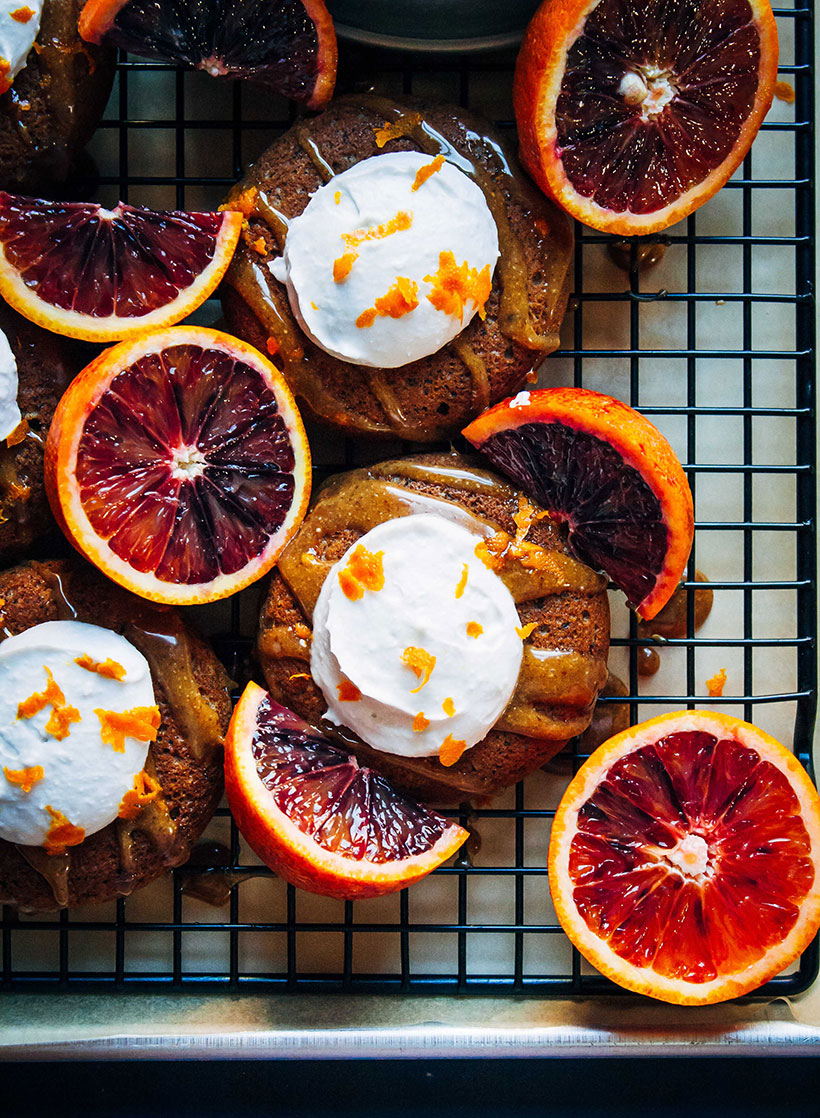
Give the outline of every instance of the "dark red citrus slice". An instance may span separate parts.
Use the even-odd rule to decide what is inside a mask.
[[[595,227],[622,234],[654,232],[684,217],[716,192],[742,162],[772,101],[777,76],[778,46],[774,17],[767,0],[564,0],[545,0],[526,32],[516,70],[515,99],[523,163],[547,192],[579,219]]]
[[[214,76],[249,79],[315,109],[324,106],[332,96],[336,78],[337,48],[333,23],[323,0],[179,0],[163,5],[154,0],[88,0],[80,18],[80,33],[88,42],[113,44],[131,53],[202,70]]]
[[[311,892],[347,899],[376,896],[402,889],[432,871],[461,846],[468,832],[437,813],[401,795],[373,770],[360,766],[355,757],[339,749],[292,712],[276,703],[264,690],[250,682],[235,709],[226,740],[226,791],[231,810],[243,835],[262,860],[284,879]]]
[[[605,572],[625,594],[629,603],[645,620],[654,617],[676,591],[691,550],[694,528],[692,496],[681,465],[666,439],[644,416],[614,398],[582,389],[558,388],[524,392],[489,409],[464,429],[463,435],[498,468],[522,487],[540,506],[567,523],[569,544],[579,559]]]
[[[174,324],[201,305],[215,289],[231,261],[244,217],[239,212],[189,213],[178,211],[153,211],[120,203],[111,211],[92,203],[70,203],[27,198],[0,191],[0,295],[26,317],[49,330],[81,339],[103,342],[125,339],[150,329]]]
[[[781,745],[758,728],[732,717],[705,711],[685,711],[656,718],[617,735],[596,750],[574,778],[559,806],[552,829],[549,857],[550,886],[558,918],[577,947],[599,969],[627,988],[680,1004],[705,1004],[745,994],[787,967],[808,944],[820,925],[820,798],[801,764]]]
[[[53,510],[73,544],[112,579],[146,598],[177,604],[205,602],[230,595],[268,571],[303,517],[310,490],[310,456],[304,429],[290,393],[278,371],[253,348],[221,332],[193,327],[177,327],[147,334],[106,351],[74,380],[57,407],[46,445],[46,486]]]

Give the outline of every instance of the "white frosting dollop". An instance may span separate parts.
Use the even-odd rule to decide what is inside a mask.
[[[508,704],[516,686],[522,657],[522,640],[516,628],[520,623],[512,596],[501,580],[474,553],[481,536],[438,515],[416,514],[384,522],[365,534],[327,574],[314,611],[311,671],[328,704],[327,719],[350,728],[375,749],[411,758],[437,755],[447,739],[472,746],[486,735]],[[340,581],[358,547],[379,558],[385,581],[379,590],[364,589],[361,598],[350,600]],[[436,659],[431,671],[416,673],[407,661],[407,649],[419,650]],[[362,696],[346,702],[341,696],[351,693],[350,683]],[[423,664],[417,653],[409,659]]]
[[[7,438],[21,422],[21,415],[17,401],[18,389],[18,373],[15,357],[4,332],[0,329],[0,440]]]
[[[393,368],[430,355],[457,336],[480,309],[474,298],[456,299],[440,310],[428,297],[441,285],[431,278],[440,274],[442,253],[451,253],[456,268],[466,265],[467,288],[487,290],[499,253],[497,228],[481,189],[454,165],[419,152],[399,152],[370,157],[332,179],[313,194],[303,213],[289,224],[283,255],[269,265],[276,279],[286,284],[291,305],[305,332],[324,350],[342,360],[361,365]],[[356,325],[399,285],[406,306],[416,307],[394,318],[385,304],[368,325]],[[396,295],[387,300],[395,307]]]
[[[27,58],[39,31],[44,0],[0,0],[0,93],[4,92],[10,87],[18,73],[25,67]]]
[[[73,826],[82,828],[88,836],[117,818],[122,800],[145,765],[149,743],[126,735],[121,753],[102,740],[100,719],[94,710],[122,712],[155,704],[149,665],[143,655],[124,638],[109,629],[73,621],[44,622],[0,643],[0,838],[23,845],[44,845],[54,817],[48,808],[61,813]],[[45,728],[54,708],[50,704],[30,717],[18,717],[18,705],[33,694],[46,692],[48,684],[47,667],[64,696],[65,705],[74,707],[81,718],[69,722],[67,735],[60,740]],[[122,681],[78,665],[74,660],[85,655],[100,663],[110,659],[126,670]],[[40,767],[43,775],[25,792],[16,773]]]

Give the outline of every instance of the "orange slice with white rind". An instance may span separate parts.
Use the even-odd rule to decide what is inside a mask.
[[[0,191],[0,295],[21,314],[46,329],[78,339],[103,343],[130,338],[150,330],[175,324],[198,308],[215,290],[233,257],[244,217],[239,212],[189,213],[178,211],[154,211],[121,203],[111,211],[93,203],[76,203],[29,198]]]
[[[304,516],[310,493],[311,469],[307,438],[295,402],[279,371],[253,347],[217,330],[182,325],[146,334],[105,351],[73,380],[56,409],[45,448],[45,486],[55,516],[72,544],[112,580],[147,599],[172,604],[198,604],[229,596],[267,573]]]
[[[525,32],[516,67],[514,97],[522,163],[548,196],[579,220],[591,227],[624,236],[657,232],[686,217],[716,193],[742,163],[772,102],[778,70],[778,35],[769,0],[658,0],[649,6],[639,0],[544,0]]]
[[[293,713],[275,702],[265,690],[250,682],[235,709],[227,735],[225,750],[226,795],[239,830],[258,856],[283,879],[310,892],[348,900],[379,896],[407,887],[433,871],[458,850],[469,833],[437,813],[396,792],[376,771],[360,766],[354,756],[344,752]]]
[[[643,415],[613,397],[583,389],[562,387],[521,392],[482,413],[462,432],[468,441],[555,518],[567,523],[569,544],[579,559],[604,572],[626,595],[629,605],[644,619],[652,619],[670,599],[680,581],[690,555],[694,533],[693,497],[680,462],[664,435]]]
[[[727,715],[704,711],[684,711],[661,716],[624,731],[601,745],[580,769],[563,796],[553,822],[548,857],[551,895],[559,921],[575,946],[600,972],[630,990],[679,1005],[704,1005],[746,995],[788,967],[806,949],[820,927],[820,798],[805,769],[783,745],[755,726]]]

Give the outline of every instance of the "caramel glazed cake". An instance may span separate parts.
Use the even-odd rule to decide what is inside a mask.
[[[541,766],[589,724],[598,693],[606,682],[609,641],[609,611],[605,578],[571,556],[559,525],[522,500],[514,487],[456,453],[423,455],[387,462],[335,476],[320,489],[305,520],[279,560],[262,613],[257,652],[269,689],[279,701],[344,744],[407,793],[436,804],[486,799]],[[313,611],[328,571],[360,537],[381,523],[414,513],[434,512],[486,537],[495,569],[512,594],[525,635],[523,661],[512,699],[489,733],[448,768],[435,757],[401,757],[366,746],[355,734],[324,719],[328,704],[310,674]]]
[[[157,607],[115,587],[79,561],[43,563],[33,562],[0,573],[0,596],[3,600],[0,636],[5,639],[48,621],[75,621],[100,624],[126,638],[147,660],[160,720],[156,738],[150,745],[144,771],[159,786],[159,792],[130,818],[119,818],[61,853],[47,853],[43,847],[19,846],[0,838],[0,902],[12,904],[27,912],[113,900],[149,883],[169,867],[182,863],[214,812],[222,790],[222,744],[231,713],[225,671],[211,651],[173,609]]]
[[[530,184],[487,123],[462,109],[446,106],[429,107],[372,96],[341,98],[316,118],[301,120],[267,150],[230,194],[227,202],[247,213],[247,225],[220,293],[230,330],[274,356],[300,403],[316,419],[352,434],[399,437],[421,443],[447,439],[487,406],[520,390],[530,372],[559,345],[559,330],[568,299],[573,238],[570,220]],[[477,315],[450,343],[429,356],[389,369],[352,364],[322,350],[303,332],[293,314],[285,286],[274,279],[268,265],[283,252],[289,221],[301,214],[313,193],[330,179],[369,157],[407,150],[442,156],[479,185],[496,226],[500,253],[483,319]]]

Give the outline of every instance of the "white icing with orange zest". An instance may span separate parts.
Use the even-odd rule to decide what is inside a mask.
[[[0,643],[0,768],[6,776],[0,782],[0,838],[24,845],[43,846],[56,852],[68,842],[55,838],[55,818],[70,823],[74,833],[93,834],[117,817],[123,798],[145,765],[149,743],[124,734],[121,753],[104,744],[96,708],[123,713],[144,707],[158,721],[149,666],[142,654],[124,638],[108,629],[74,621],[54,621],[35,626]],[[123,679],[89,669],[88,664],[111,665],[126,672]]]
[[[21,414],[17,403],[18,387],[18,374],[16,360],[5,333],[0,329],[0,440],[7,438],[21,422]]]
[[[479,310],[482,314],[499,252],[497,228],[481,189],[451,162],[413,151],[381,154],[356,164],[315,191],[303,213],[290,222],[283,255],[269,264],[275,278],[287,285],[291,305],[304,330],[319,346],[339,359],[362,365],[394,368],[430,355],[457,336]],[[442,271],[442,255],[454,264]]]
[[[507,706],[517,682],[523,645],[515,630],[520,621],[511,594],[498,576],[475,555],[476,535],[466,527],[434,514],[417,513],[385,522],[363,535],[328,573],[315,608],[310,670],[328,705],[327,719],[350,728],[375,749],[408,757],[438,756],[445,739],[467,749],[483,738]],[[377,592],[350,597],[339,576],[348,569],[357,550],[380,555],[383,583]],[[340,687],[353,685],[362,696],[354,703],[340,701]],[[481,640],[470,634],[470,625],[481,628]]]
[[[7,65],[2,66],[0,77],[0,93],[5,92],[19,72],[25,67],[27,59],[39,31],[44,0],[27,0],[23,3],[18,0],[0,0],[0,56]]]

